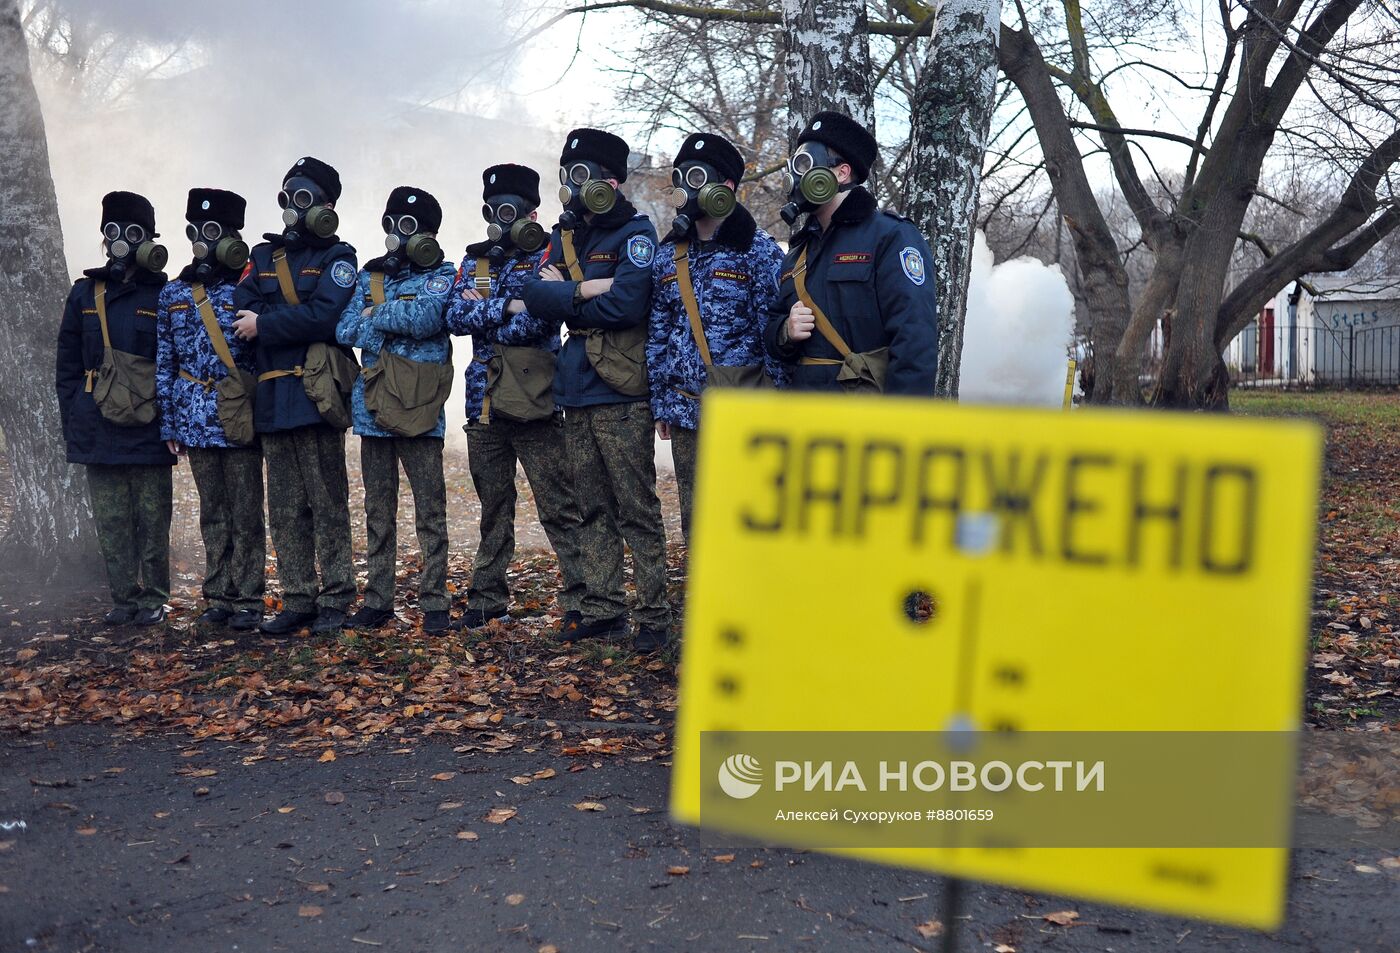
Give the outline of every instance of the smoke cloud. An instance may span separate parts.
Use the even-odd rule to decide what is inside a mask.
[[[266,2],[219,4],[151,0],[135,5],[99,0],[54,0],[49,4],[83,39],[116,34],[120,49],[136,50],[75,72],[35,51],[32,58],[44,112],[71,273],[100,264],[100,196],[112,189],[136,190],[153,200],[172,275],[191,259],[183,219],[186,191],[194,185],[232,189],[249,199],[245,237],[254,244],[263,232],[281,231],[276,195],[283,175],[295,159],[309,153],[332,163],[342,175],[341,236],[357,248],[361,263],[382,253],[381,210],[391,188],[407,183],[437,195],[445,211],[440,240],[451,262],[459,261],[465,244],[485,237],[481,209],[481,169],[502,160],[531,165],[551,183],[562,132],[552,120],[539,122],[512,88],[519,60],[510,50],[513,11],[505,0],[433,1],[387,5],[369,0],[303,0],[295,5]],[[449,433],[463,445],[461,383],[449,403]],[[454,339],[456,363],[463,367],[470,356],[469,338]],[[542,221],[553,222],[552,190],[546,186]]]
[[[983,234],[978,232],[974,247],[961,373],[960,396],[961,401],[1058,406],[1062,405],[1068,353],[1074,326],[1074,299],[1060,270],[1027,256],[996,264]]]

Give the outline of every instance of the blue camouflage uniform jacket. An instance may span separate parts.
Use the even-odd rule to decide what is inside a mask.
[[[783,253],[772,237],[758,227],[745,206],[739,205],[720,225],[711,241],[699,242],[692,231],[687,257],[697,304],[713,364],[724,366],[764,364],[775,383],[786,383],[787,367],[766,353],[763,343],[763,328],[778,291],[778,280]],[[676,244],[668,238],[659,248],[653,267],[653,287],[647,356],[652,411],[656,420],[693,430],[699,426],[699,396],[705,384],[705,369],[679,289],[675,258]]]
[[[611,290],[574,307],[573,296],[579,275],[568,276],[566,281],[546,281],[534,276],[527,277],[521,293],[528,310],[543,320],[562,323],[572,331],[597,329],[619,330],[641,326],[649,317],[656,235],[652,222],[620,195],[613,209],[574,230],[575,249],[584,279],[613,278]],[[624,396],[601,379],[586,356],[584,334],[570,334],[561,350],[554,386],[555,402],[565,408],[636,401],[642,398]],[[546,262],[564,271],[561,230],[556,226],[551,236]]]
[[[162,289],[157,310],[157,347],[156,370],[157,396],[161,414],[161,437],[196,448],[222,448],[231,446],[218,417],[218,395],[213,386],[229,373],[214,349],[194,300],[192,285],[196,281],[193,264]],[[206,293],[236,366],[251,373],[256,373],[255,345],[236,337],[232,330],[236,310],[233,299],[237,273],[220,270],[203,283]],[[185,378],[182,371],[197,380]]]
[[[453,282],[454,268],[446,261],[425,269],[411,267],[384,277],[384,304],[374,305],[370,293],[370,273],[382,269],[382,258],[367,263],[358,275],[356,289],[342,313],[336,331],[336,338],[343,345],[360,349],[362,367],[374,367],[382,349],[417,362],[451,364],[452,349],[444,318]],[[351,396],[354,434],[364,437],[392,437],[396,435],[378,425],[364,403],[364,378],[359,376]],[[445,411],[440,411],[436,427],[421,437],[443,438],[445,432]],[[368,317],[361,313],[367,308],[373,308]]]
[[[172,465],[177,461],[162,442],[160,420],[134,427],[113,424],[101,415],[88,385],[88,371],[94,372],[102,365],[104,344],[94,296],[96,279],[107,281],[105,308],[113,348],[153,360],[156,356],[156,325],[158,296],[167,276],[140,269],[124,283],[113,279],[106,266],[89,270],[71,287],[58,335],[55,382],[69,462],[77,464],[114,465]]]
[[[537,347],[558,355],[561,349],[560,320],[543,320],[527,310],[509,316],[504,309],[511,298],[523,301],[522,290],[527,278],[536,274],[544,259],[544,249],[528,254],[512,247],[499,265],[488,264],[491,283],[490,292],[480,301],[465,300],[460,296],[464,290],[474,288],[476,265],[496,242],[485,241],[468,246],[458,272],[446,318],[449,331],[456,335],[472,335],[472,360],[465,371],[466,395],[466,417],[475,421],[481,416],[487,383],[487,363],[495,354],[496,345]]]
[[[313,343],[336,344],[336,326],[356,286],[356,250],[334,236],[324,240],[308,239],[291,247],[281,234],[265,234],[266,241],[252,248],[251,260],[234,292],[234,308],[258,313],[258,335],[254,342],[258,375],[275,370],[291,370],[304,364],[308,346]],[[285,431],[324,423],[298,376],[286,376],[258,382],[254,405],[254,426],[258,433]],[[282,295],[272,261],[274,250],[287,247],[287,260],[300,304],[289,305]]]
[[[803,390],[837,390],[838,365],[800,365],[803,357],[839,360],[839,352],[816,331],[803,342],[789,342],[784,329],[791,306],[798,300],[792,275],[801,249],[808,248],[806,279],[808,293],[854,353],[890,348],[884,393],[933,396],[937,361],[938,339],[934,277],[930,270],[931,255],[924,237],[908,219],[879,210],[871,193],[857,186],[834,212],[829,229],[823,232],[814,213],[794,236],[782,266],[779,294],[770,312],[764,336],[769,353],[793,366],[793,387]]]

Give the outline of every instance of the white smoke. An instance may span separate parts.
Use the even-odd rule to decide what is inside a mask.
[[[389,191],[398,184],[422,187],[439,198],[445,212],[439,240],[454,265],[466,244],[486,237],[481,211],[481,170],[504,160],[532,166],[543,175],[541,221],[552,222],[558,214],[552,184],[562,134],[553,115],[543,119],[512,88],[519,57],[510,52],[514,14],[510,0],[427,0],[390,6],[371,0],[302,0],[294,5],[260,1],[233,5],[147,0],[138,6],[101,0],[41,0],[75,28],[73,35],[102,44],[116,36],[115,52],[77,71],[36,49],[31,55],[44,113],[70,273],[100,265],[100,198],[114,188],[140,192],[152,200],[172,276],[191,259],[182,216],[189,187],[231,188],[249,200],[244,237],[252,244],[282,227],[276,197],[283,174],[299,156],[313,154],[337,167],[343,182],[340,237],[356,246],[361,263],[383,253],[382,208]],[[462,447],[464,393],[460,378],[449,403],[449,438]],[[456,363],[463,368],[470,355],[470,340],[454,337]]]
[[[967,402],[1009,403],[1054,406],[1062,405],[1068,357],[1074,326],[1074,298],[1060,269],[1026,256],[996,264],[983,234],[978,232],[975,239],[961,370],[960,401]]]

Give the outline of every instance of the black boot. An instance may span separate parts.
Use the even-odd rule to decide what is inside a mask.
[[[233,613],[227,608],[211,606],[205,610],[197,617],[196,622],[200,624],[215,625],[222,625],[228,622]]]
[[[422,632],[435,634],[449,631],[451,627],[450,613],[446,610],[431,610],[423,613]]]
[[[507,610],[490,611],[479,609],[472,609],[468,608],[463,614],[459,622],[459,628],[468,631],[484,628],[491,620],[509,620],[510,616]]]
[[[284,609],[271,619],[262,622],[258,630],[267,635],[286,635],[298,630],[314,621],[318,616],[313,612],[300,612]]]
[[[363,604],[344,624],[344,627],[354,630],[369,630],[381,628],[393,620],[394,616],[393,610],[374,608]]]
[[[139,609],[132,618],[131,624],[146,627],[163,624],[166,620],[166,609],[164,605],[151,608]]]
[[[263,623],[263,615],[259,610],[244,609],[233,613],[228,620],[229,628],[239,631],[246,631],[258,628]]]
[[[105,614],[103,619],[104,624],[108,626],[122,626],[130,624],[137,611],[135,607],[129,606],[119,606],[112,609]]]
[[[558,637],[561,642],[570,643],[583,639],[599,639],[624,638],[630,633],[626,615],[621,615],[616,617],[588,623],[580,616],[576,622],[570,621],[568,625],[561,625]]]
[[[346,627],[347,619],[345,612],[337,609],[325,608],[320,611],[311,627],[312,634],[324,634],[337,632]]]
[[[633,647],[636,652],[644,654],[655,652],[666,646],[669,640],[669,634],[667,630],[644,626],[640,626],[633,639]]]

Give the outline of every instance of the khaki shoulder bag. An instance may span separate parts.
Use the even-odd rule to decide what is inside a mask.
[[[255,438],[253,402],[257,379],[253,374],[236,366],[225,336],[219,325],[205,287],[202,283],[191,283],[192,295],[210,341],[219,359],[226,369],[226,375],[218,380],[196,378],[183,368],[179,376],[216,393],[217,415],[226,437],[232,444],[244,446],[252,444]]]
[[[553,384],[557,364],[555,354],[543,348],[495,344],[495,354],[487,362],[487,382],[481,417],[482,424],[489,424],[493,414],[507,420],[524,423],[548,419],[554,415]],[[491,293],[490,262],[482,256],[476,260],[474,277],[477,290],[488,297]]]
[[[305,391],[325,422],[336,429],[345,430],[351,426],[350,396],[361,369],[353,356],[341,347],[323,342],[315,342],[308,345],[304,364],[289,370],[276,370],[263,373],[256,378],[259,382],[289,376],[300,377]],[[271,257],[284,300],[290,305],[301,304],[286,259],[285,249],[278,248]]]
[[[111,343],[105,304],[106,282],[98,279],[94,284],[94,298],[103,340],[103,359],[98,369],[86,371],[86,391],[91,392],[102,417],[119,426],[145,426],[157,418],[155,362],[149,358],[114,349]]]
[[[770,388],[774,386],[763,364],[732,366],[715,365],[706,338],[690,271],[688,257],[688,240],[682,239],[675,244],[674,260],[676,268],[678,289],[688,316],[692,336],[697,346],[704,367],[707,386],[715,386],[749,388]]]
[[[584,331],[585,352],[590,363],[603,381],[621,394],[631,397],[643,397],[649,395],[645,350],[648,334],[646,321],[636,326],[617,330],[592,328]],[[583,280],[583,271],[579,266],[571,230],[561,230],[561,240],[566,276],[572,280]]]
[[[809,294],[806,287],[805,277],[808,249],[804,244],[794,270],[794,280],[797,296],[813,313],[817,330],[842,356],[842,360],[808,357],[803,357],[799,363],[806,365],[840,365],[836,380],[848,391],[883,392],[889,359],[889,347],[867,352],[853,352]]]
[[[387,336],[385,346],[381,347],[374,365],[363,370],[365,405],[378,426],[404,438],[421,436],[436,428],[441,411],[452,390],[454,371],[450,361],[446,364],[413,360],[389,351]],[[385,303],[383,272],[370,272],[370,293],[373,304],[377,306]]]

